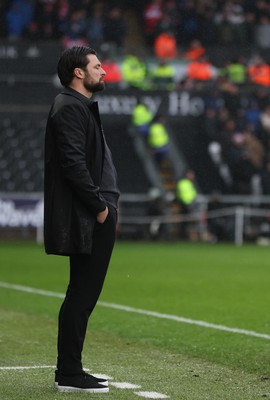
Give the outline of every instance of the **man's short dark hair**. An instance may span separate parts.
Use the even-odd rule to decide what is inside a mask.
[[[74,76],[74,68],[80,68],[85,69],[89,61],[87,55],[91,54],[96,55],[96,51],[90,47],[80,46],[76,46],[66,49],[61,55],[57,67],[57,72],[61,83],[64,87],[69,86]]]

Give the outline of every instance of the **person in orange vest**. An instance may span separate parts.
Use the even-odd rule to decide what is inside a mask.
[[[188,64],[186,73],[187,77],[196,80],[206,81],[212,79],[214,76],[213,65],[209,62],[205,56],[201,57],[197,60],[192,61]]]
[[[192,60],[196,60],[205,55],[205,49],[202,45],[200,41],[197,39],[195,39],[191,41],[189,46],[185,53],[184,53],[183,57],[186,59]]]
[[[264,61],[262,57],[258,56],[255,59],[253,64],[248,67],[247,71],[250,81],[255,84],[264,86],[269,87],[270,85],[270,66]]]
[[[169,32],[162,32],[162,33],[158,35],[154,42],[154,50],[156,57],[160,58],[161,59],[175,59],[178,53],[176,40],[173,34]]]

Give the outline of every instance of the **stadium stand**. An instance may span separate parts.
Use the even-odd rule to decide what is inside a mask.
[[[14,113],[12,114],[6,114],[4,118],[1,118],[0,125],[0,144],[1,148],[0,175],[0,192],[42,192],[43,188],[43,148],[44,132],[46,121],[46,114],[29,114],[24,113],[23,117],[19,114]]]
[[[232,195],[269,194],[270,169],[269,110],[270,100],[269,83],[255,81],[249,72],[259,69],[254,67],[263,62],[267,75],[270,63],[269,42],[265,39],[270,25],[270,0],[250,1],[167,0],[109,1],[89,0],[73,1],[9,0],[0,4],[0,193],[25,192],[42,192],[43,182],[43,140],[46,117],[51,100],[60,89],[55,72],[58,55],[63,48],[75,44],[89,44],[98,50],[102,58],[114,63],[115,70],[123,73],[123,63],[128,55],[136,55],[146,69],[143,81],[134,86],[113,77],[106,90],[99,98],[102,110],[105,131],[118,169],[120,188],[123,194],[136,193],[141,196],[152,191],[153,182],[145,172],[142,161],[136,151],[133,139],[128,133],[133,108],[139,101],[147,99],[154,115],[161,111],[166,117],[176,150],[182,153],[188,164],[195,172],[202,195],[210,195],[215,192]],[[167,60],[171,75],[169,85],[157,85],[153,77],[160,60],[155,54],[154,47],[155,39],[165,32],[173,32],[177,46],[177,53],[173,59]],[[212,69],[206,79],[187,75],[194,57],[187,56],[196,43]],[[120,28],[114,35],[110,35],[114,19]],[[33,8],[27,19],[22,19],[28,6]],[[138,209],[134,214],[148,213],[149,209],[144,204],[144,210]],[[151,20],[151,10],[158,10],[156,21]]]
[[[47,114],[43,113],[19,113],[7,114],[0,120],[0,153],[1,157],[0,166],[0,192],[43,192],[43,145]],[[144,193],[148,191],[150,186],[146,176],[144,174],[137,156],[134,150],[132,139],[127,133],[127,129],[120,123],[111,124],[110,121],[105,121],[104,126],[106,137],[114,157],[119,175],[119,185],[124,192],[128,192]]]
[[[128,125],[125,126],[121,121],[113,124],[105,120],[104,123],[104,130],[106,133],[106,137],[114,159],[118,173],[119,179],[119,186],[124,193],[147,193],[151,185],[142,168],[141,163],[134,148],[132,137],[128,133]]]

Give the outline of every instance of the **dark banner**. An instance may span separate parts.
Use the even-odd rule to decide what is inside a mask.
[[[161,113],[170,118],[189,117],[200,117],[204,112],[205,106],[202,94],[191,93],[186,91],[156,91],[122,90],[111,90],[108,88],[103,92],[95,95],[94,100],[98,100],[101,116],[108,117],[112,120],[121,118],[123,122],[129,119],[135,106],[138,102],[142,102],[146,104],[154,115],[157,113]],[[50,108],[51,103],[56,94],[60,92],[61,88],[56,88],[52,85],[35,83],[26,85],[18,83],[14,85],[2,82],[0,85],[0,111],[5,113],[10,112],[33,112],[35,113],[44,111],[47,114]]]
[[[94,96],[99,102],[100,111],[102,115],[119,116],[130,116],[135,106],[138,102],[142,102],[147,105],[154,115],[159,112],[162,113],[168,117],[197,117],[202,115],[204,111],[204,99],[199,95],[185,91],[174,91],[170,92],[154,91],[151,92],[126,90],[128,91],[107,92]]]

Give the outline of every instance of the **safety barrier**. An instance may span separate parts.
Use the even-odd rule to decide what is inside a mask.
[[[221,196],[219,209],[212,210],[208,209],[212,198],[208,196],[199,196],[196,210],[188,214],[181,214],[153,215],[147,214],[152,199],[149,194],[122,194],[120,205],[119,227],[120,237],[125,239],[125,228],[129,226],[140,232],[140,239],[148,238],[142,233],[154,229],[156,233],[162,227],[180,227],[185,224],[197,233],[196,238],[201,241],[231,241],[240,246],[247,241],[254,242],[259,244],[270,245],[270,196]],[[43,240],[43,193],[26,194],[22,193],[12,194],[0,193],[0,225],[1,235],[3,239],[5,230],[17,230],[17,232],[27,229],[35,230],[36,241],[41,244]],[[215,238],[216,228],[224,230],[223,235],[219,233],[219,237]],[[181,235],[174,234],[174,239],[182,240]],[[167,228],[167,232],[178,232]],[[167,239],[172,238],[168,235]]]

